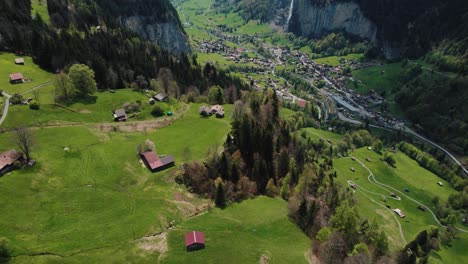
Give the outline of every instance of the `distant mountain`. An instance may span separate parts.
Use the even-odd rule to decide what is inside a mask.
[[[468,28],[466,24],[468,17],[468,1],[463,0],[338,0],[295,0],[293,14],[288,26],[290,31],[298,35],[310,37],[319,37],[328,32],[339,30],[371,40],[383,48],[387,58],[408,57],[419,57],[436,46],[450,42],[449,50],[457,55],[467,55],[466,39],[468,35]]]

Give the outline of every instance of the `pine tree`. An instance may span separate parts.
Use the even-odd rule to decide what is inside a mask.
[[[225,194],[224,187],[222,183],[220,183],[217,185],[215,201],[215,205],[219,208],[224,209],[226,206],[226,199]]]

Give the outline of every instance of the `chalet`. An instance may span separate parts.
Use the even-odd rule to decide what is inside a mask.
[[[160,158],[156,152],[154,151],[145,151],[147,152],[140,153],[140,156],[143,161],[147,167],[152,171],[150,172],[156,172],[164,170],[171,167],[175,165],[175,162],[173,156],[168,155]]]
[[[352,167],[349,169],[353,172],[355,172],[355,168],[353,167]]]
[[[25,62],[24,58],[16,58],[15,60],[15,64],[20,65],[24,65],[25,63]]]
[[[10,83],[13,84],[17,84],[22,83],[24,82],[24,78],[22,74],[20,73],[14,73],[9,75],[10,79]]]
[[[443,185],[443,183],[439,181],[440,182],[437,182],[438,185],[442,187]]]
[[[402,218],[404,218],[406,216],[404,212],[401,210],[397,208],[398,209],[394,209],[393,211]]]
[[[224,108],[220,105],[213,105],[210,110],[211,112],[211,114],[217,114],[219,112],[224,112]]]
[[[207,106],[203,106],[199,108],[199,111],[200,115],[204,116],[206,117],[211,115],[211,108]]]
[[[127,119],[127,115],[124,109],[118,109],[113,112],[114,121],[119,122],[126,121]]]
[[[15,150],[10,150],[0,154],[0,175],[2,175],[10,171],[14,168],[14,163],[17,161],[22,161],[23,159],[23,155]]]
[[[216,117],[219,118],[224,118],[225,114],[224,111],[219,111],[216,113]]]
[[[185,235],[185,243],[187,251],[193,251],[205,248],[205,242],[203,233],[198,231],[191,231]]]
[[[164,93],[158,93],[158,94],[154,96],[154,99],[160,102],[165,101],[169,100],[168,99],[168,95]]]

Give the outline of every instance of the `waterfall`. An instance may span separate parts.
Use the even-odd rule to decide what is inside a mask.
[[[290,29],[289,28],[290,19],[291,19],[293,14],[294,0],[291,0],[291,2],[289,12],[288,19],[287,17],[286,29]]]

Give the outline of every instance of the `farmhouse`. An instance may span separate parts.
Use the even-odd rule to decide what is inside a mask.
[[[15,60],[15,64],[20,65],[24,65],[25,63],[25,62],[24,58],[16,58]]]
[[[152,172],[156,172],[164,170],[175,165],[175,162],[173,156],[168,155],[160,158],[156,152],[154,151],[147,151],[139,154],[141,158],[145,164],[151,171]]]
[[[127,115],[124,109],[118,109],[113,112],[114,121],[118,122],[122,121],[126,121],[127,119]]]
[[[14,168],[14,163],[17,161],[22,161],[23,159],[23,155],[15,150],[9,150],[5,152],[0,154],[0,175],[2,175],[10,171]]]
[[[211,114],[216,114],[220,112],[224,112],[224,108],[220,105],[215,105],[211,106]]]
[[[13,84],[23,83],[24,82],[24,78],[22,74],[23,73],[14,73],[9,75],[10,79],[10,83]]]
[[[402,218],[404,218],[406,216],[403,211],[397,208],[398,209],[394,209],[393,211]]]
[[[185,235],[185,243],[187,251],[193,251],[205,248],[205,244],[204,237],[203,233],[198,231],[191,231]]]
[[[158,94],[154,96],[154,99],[160,102],[165,101],[169,100],[168,99],[168,95],[164,93],[158,93]]]
[[[211,115],[211,111],[210,107],[206,106],[203,106],[199,108],[199,111],[200,115],[205,116],[209,116]]]

